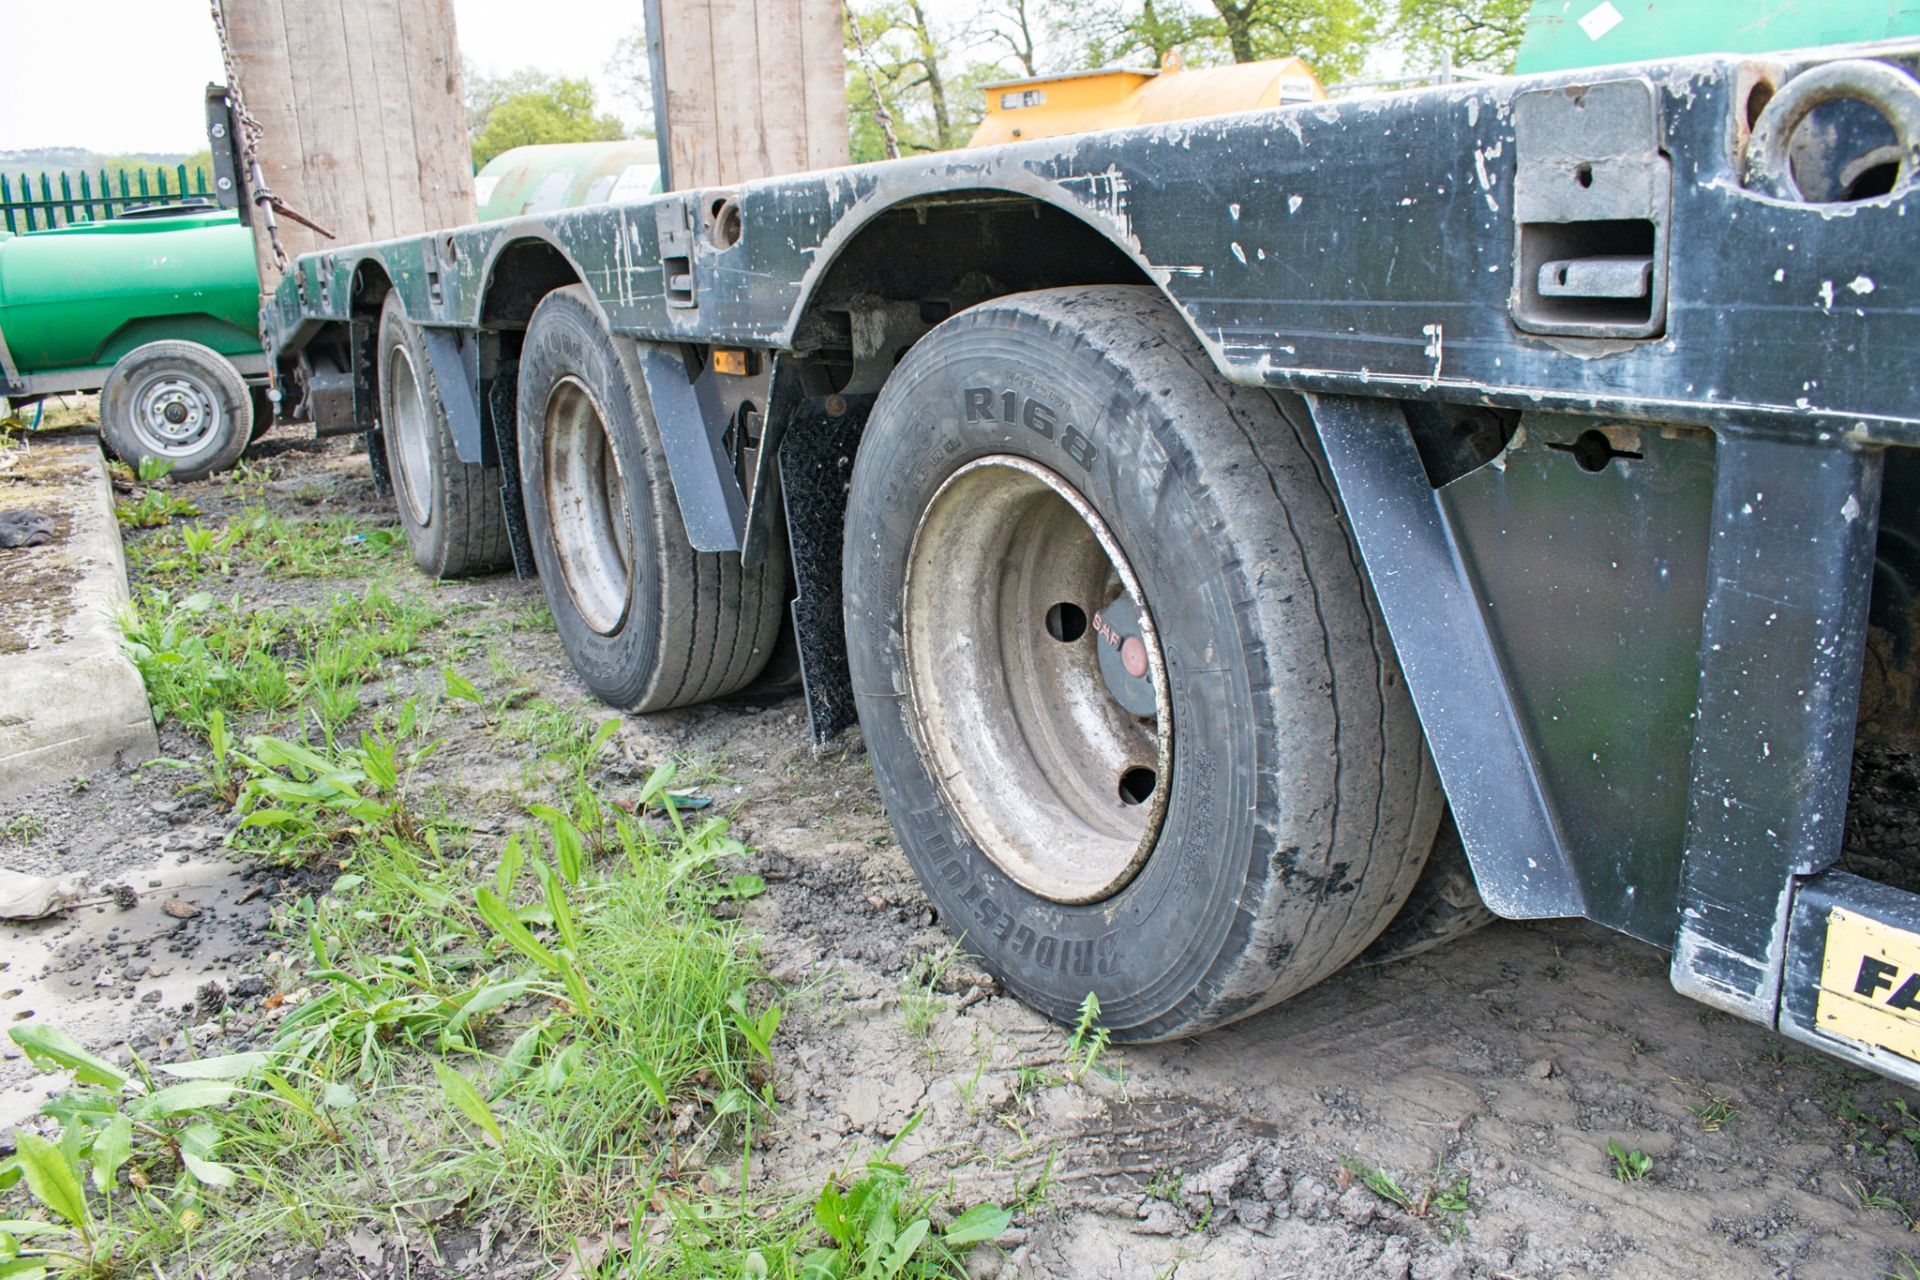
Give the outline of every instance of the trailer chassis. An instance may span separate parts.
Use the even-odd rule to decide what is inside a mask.
[[[995,295],[1076,284],[1147,283],[1170,298],[1224,376],[1306,397],[1485,901],[1507,918],[1587,917],[1667,949],[1681,992],[1907,1082],[1920,1084],[1920,896],[1838,870],[1870,623],[1911,640],[1912,564],[1889,547],[1917,544],[1920,359],[1920,47],[1904,44],[1649,64],[1442,88],[869,165],[454,230],[300,258],[263,318],[287,401],[321,430],[366,430],[380,465],[369,324],[390,290],[423,329],[462,461],[499,465],[518,565],[530,570],[512,442],[517,343],[535,304],[552,288],[582,283],[643,368],[689,538],[698,550],[764,558],[783,519],[793,558],[795,630],[815,737],[852,721],[838,593],[846,479],[868,409],[900,354],[948,315]],[[1865,143],[1834,102],[1867,109]],[[1884,190],[1859,184],[1877,154]]]

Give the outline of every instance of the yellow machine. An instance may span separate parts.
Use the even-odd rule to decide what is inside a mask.
[[[1176,52],[1168,52],[1159,70],[1111,69],[1046,76],[987,84],[986,114],[968,144],[980,146],[1236,112],[1326,99],[1328,95],[1307,64],[1297,57],[1185,70]]]

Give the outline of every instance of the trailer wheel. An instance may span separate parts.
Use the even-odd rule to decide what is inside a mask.
[[[163,339],[137,347],[114,364],[101,388],[100,423],[103,440],[114,455],[136,468],[149,458],[170,463],[172,478],[192,482],[233,466],[251,439],[252,407],[248,389],[240,374],[224,356],[197,343]]]
[[[1481,930],[1497,919],[1481,898],[1460,836],[1450,816],[1443,822],[1427,863],[1407,900],[1393,920],[1353,963],[1360,965],[1383,965],[1412,957]]]
[[[1097,286],[1004,297],[956,315],[919,341],[884,386],[853,468],[843,565],[848,648],[859,715],[883,796],[906,853],[949,928],[1020,996],[1052,1018],[1070,1020],[1090,991],[1115,1039],[1148,1040],[1196,1033],[1281,1001],[1344,966],[1389,922],[1419,876],[1443,809],[1420,729],[1302,407],[1223,380],[1177,314],[1150,288]]]
[[[575,285],[549,294],[534,312],[523,344],[518,375],[518,448],[529,537],[551,611],[568,658],[594,695],[624,710],[652,711],[702,702],[743,688],[765,667],[777,639],[785,604],[785,549],[781,543],[752,571],[744,571],[739,554],[695,552],[682,525],[659,433],[632,352],[607,332],[590,292]]]
[[[501,505],[499,469],[461,462],[455,450],[451,429],[418,331],[395,294],[389,292],[382,310],[378,338],[379,411],[388,464],[403,528],[418,568],[438,580],[494,571],[511,563],[511,549]]]

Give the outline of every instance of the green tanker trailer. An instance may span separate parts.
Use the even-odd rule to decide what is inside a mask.
[[[17,403],[70,392],[101,392],[101,431],[110,450],[133,464],[150,457],[170,462],[177,477],[195,479],[232,465],[252,437],[272,422],[266,397],[267,371],[257,332],[259,293],[251,236],[233,211],[191,204],[135,211],[113,219],[0,238],[0,395]]]

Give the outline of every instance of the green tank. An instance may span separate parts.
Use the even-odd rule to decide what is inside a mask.
[[[1536,0],[1529,14],[1516,65],[1518,75],[1711,53],[1755,53],[1920,35],[1920,0]]]
[[[474,179],[479,221],[494,221],[576,207],[640,198],[661,191],[657,144],[650,139],[602,142],[528,145],[509,150],[491,160]]]
[[[137,347],[162,339],[190,341],[219,353],[249,372],[265,372],[257,331],[259,296],[251,235],[231,210],[177,207],[0,239],[0,392],[22,396],[99,389],[112,365]]]
[[[197,204],[136,210],[113,219],[0,238],[0,396],[18,402],[74,392],[100,391],[100,431],[107,449],[134,466],[160,461],[181,479],[196,479],[231,466],[250,440],[270,426],[273,412],[266,398],[267,364],[257,335],[258,291],[252,236],[234,212]]]

